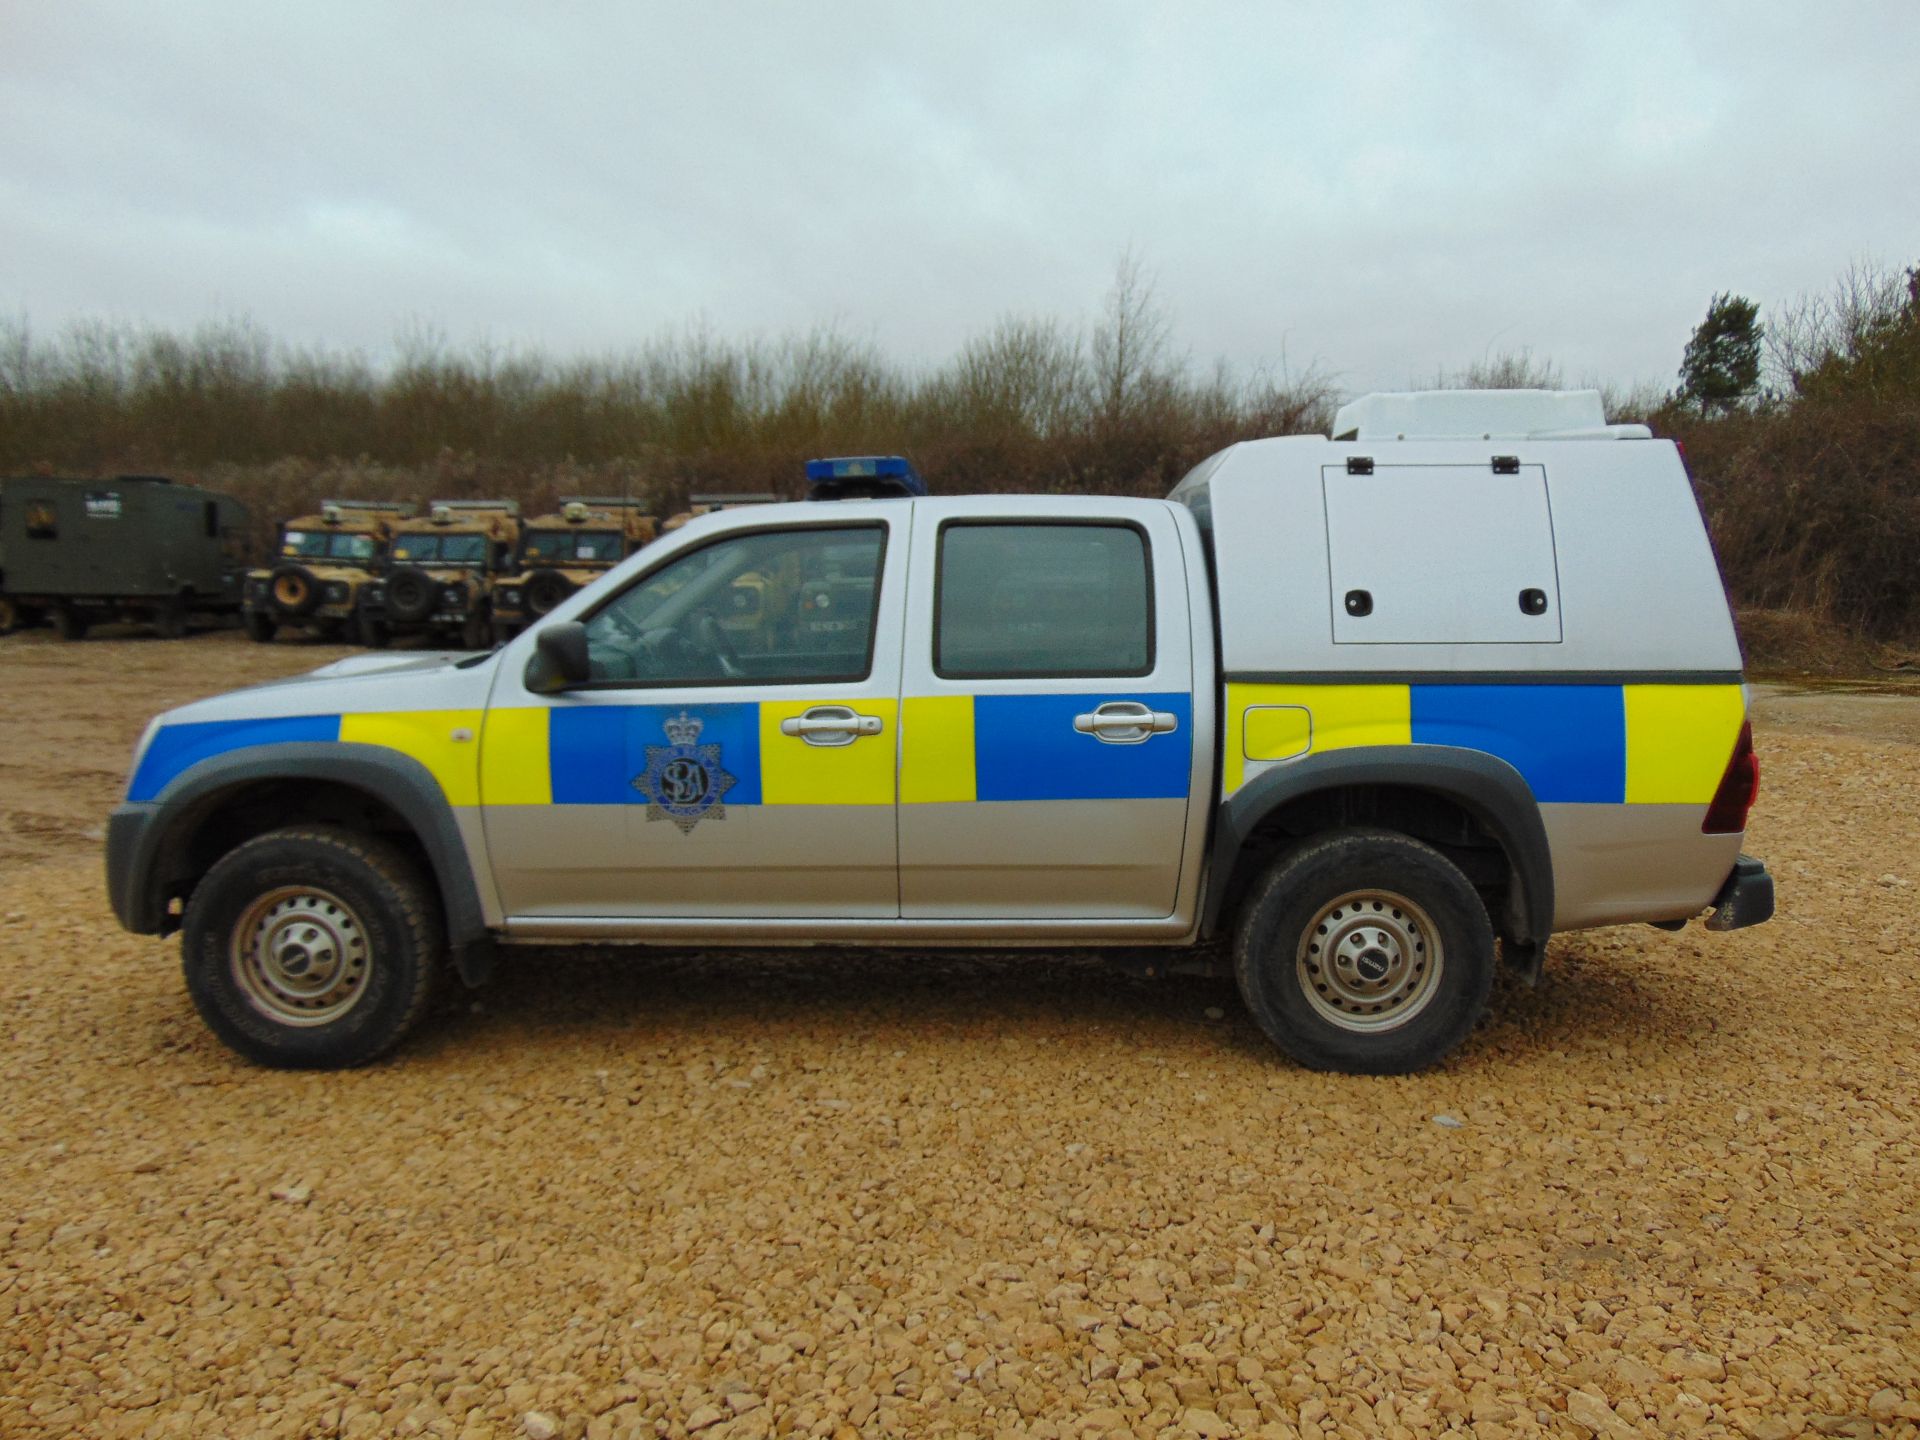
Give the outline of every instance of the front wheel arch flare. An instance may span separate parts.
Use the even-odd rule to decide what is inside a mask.
[[[443,906],[448,942],[458,949],[485,940],[489,933],[471,863],[453,811],[432,774],[414,758],[379,746],[333,742],[290,742],[236,751],[201,762],[171,781],[153,803],[172,818],[148,831],[134,860],[137,884],[151,915],[164,914],[169,892],[181,877],[168,874],[165,859],[190,853],[196,835],[226,801],[259,782],[312,782],[357,791],[398,815],[413,833],[427,859]]]

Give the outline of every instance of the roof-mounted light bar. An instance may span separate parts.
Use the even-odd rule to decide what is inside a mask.
[[[896,496],[923,497],[928,494],[927,486],[909,461],[903,455],[832,457],[806,461],[805,472],[811,499],[868,498]]]

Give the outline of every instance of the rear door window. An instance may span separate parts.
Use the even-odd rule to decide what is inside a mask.
[[[942,678],[977,678],[1139,676],[1152,671],[1152,595],[1147,540],[1137,528],[1119,523],[1040,524],[951,522],[940,532],[934,668]]]

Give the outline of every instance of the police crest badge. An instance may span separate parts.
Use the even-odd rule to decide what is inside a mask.
[[[668,745],[646,747],[647,769],[631,783],[647,799],[646,820],[670,820],[686,835],[704,818],[725,820],[724,796],[736,784],[736,778],[721,767],[721,745],[697,743],[705,722],[684,712],[662,722]]]

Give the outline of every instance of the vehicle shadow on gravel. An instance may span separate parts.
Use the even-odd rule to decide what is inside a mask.
[[[544,947],[503,950],[494,980],[477,992],[452,983],[437,1013],[407,1047],[408,1055],[451,1054],[477,1047],[674,1047],[676,1039],[708,1045],[719,1033],[755,1043],[838,1031],[848,1040],[1003,1037],[1025,1033],[1045,1042],[1102,1030],[1117,1035],[1116,1057],[1131,1057],[1142,1047],[1189,1047],[1269,1062],[1275,1053],[1245,1013],[1232,980],[1205,975],[1142,976],[1127,963],[1097,952],[683,951]],[[1673,973],[1633,956],[1597,956],[1574,941],[1556,945],[1540,986],[1530,989],[1509,971],[1498,974],[1486,1019],[1452,1064],[1555,1057],[1632,1040],[1663,1046],[1726,1029],[1684,996]]]

